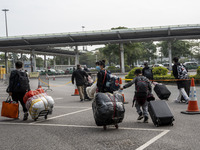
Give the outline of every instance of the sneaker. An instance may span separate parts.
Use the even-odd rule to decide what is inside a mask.
[[[81,99],[80,98],[80,102],[83,102],[85,100]]]
[[[189,101],[188,100],[184,103],[188,104]]]
[[[24,121],[28,119],[28,115],[29,115],[27,111],[25,114],[24,112],[24,118],[23,119]]]
[[[140,116],[136,119],[139,120],[143,119],[143,115],[138,115]]]
[[[144,122],[143,120],[144,123],[148,123],[148,117],[146,115],[144,118]]]

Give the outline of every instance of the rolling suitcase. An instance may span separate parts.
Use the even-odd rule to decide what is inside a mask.
[[[164,99],[168,99],[171,94],[171,93],[164,84],[156,84],[154,88],[154,90],[158,97],[162,100]]]
[[[123,97],[122,95],[117,93],[113,94],[109,93],[97,93],[94,100],[92,104],[93,113],[95,121],[97,126],[103,126],[105,130],[106,128],[106,126],[109,125],[115,125],[116,128],[118,128],[118,123],[121,123],[124,118],[125,109],[124,106],[123,101]]]
[[[174,117],[167,103],[165,102],[167,101],[162,101],[158,100],[156,101],[150,101],[148,107],[149,113],[154,124],[154,125],[158,127],[158,126],[167,125],[173,125]]]

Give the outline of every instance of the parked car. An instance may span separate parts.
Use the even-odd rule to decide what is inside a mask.
[[[154,67],[165,67],[161,64],[155,64]]]
[[[74,70],[74,68],[72,67],[70,67],[65,70],[65,74],[72,74]]]
[[[198,64],[195,62],[186,62],[182,65],[185,65],[187,69],[197,69],[198,68]]]
[[[56,71],[58,75],[62,75],[66,73],[62,70],[56,70]]]
[[[47,72],[48,75],[56,75],[57,73],[55,69],[48,69]]]

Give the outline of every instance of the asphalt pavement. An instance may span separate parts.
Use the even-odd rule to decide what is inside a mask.
[[[187,115],[179,113],[187,109],[187,104],[181,103],[182,104],[173,103],[178,94],[178,91],[176,85],[166,85],[172,94],[167,102],[175,118],[174,126],[167,126],[155,127],[150,118],[148,123],[144,123],[141,121],[137,121],[137,115],[135,107],[132,108],[132,102],[134,91],[134,86],[124,90],[125,100],[129,104],[125,104],[125,117],[122,123],[119,124],[119,129],[115,129],[114,126],[109,126],[107,130],[103,130],[103,127],[97,127],[93,117],[92,106],[92,101],[80,102],[79,96],[71,96],[75,90],[75,86],[70,83],[71,77],[50,79],[50,90],[47,90],[47,94],[53,97],[55,101],[55,106],[53,112],[53,114],[48,116],[47,121],[42,117],[35,121],[29,116],[28,121],[22,121],[23,117],[22,109],[20,105],[20,119],[18,120],[0,117],[0,150],[131,150],[135,149],[140,150],[180,150],[200,150],[200,133],[199,131],[200,115]],[[0,82],[0,86],[1,104],[8,96],[5,91],[7,86]],[[31,83],[31,89],[36,89],[38,85],[38,79],[30,79]],[[197,92],[197,99],[200,100],[200,88],[196,86]],[[154,94],[157,100],[159,98]],[[47,86],[42,88],[47,89]]]

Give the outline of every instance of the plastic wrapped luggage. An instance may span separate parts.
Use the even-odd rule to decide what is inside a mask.
[[[106,129],[106,125],[115,125],[116,128],[118,128],[118,123],[121,123],[124,117],[125,110],[123,102],[123,97],[122,95],[117,93],[113,94],[107,93],[99,93],[101,92],[97,93],[94,100],[92,104],[94,118],[97,126],[104,126],[104,129]]]
[[[37,120],[38,117],[41,112],[45,110],[48,111],[48,109],[44,102],[41,98],[37,98],[39,99],[34,99],[31,101],[31,105],[29,109],[29,112],[32,118],[32,119]],[[48,116],[48,113],[47,114]]]
[[[166,99],[167,100],[171,94],[171,93],[168,89],[164,84],[156,84],[154,88],[154,90],[158,97],[162,100]]]
[[[162,101],[158,100],[156,101],[150,101],[148,107],[149,113],[154,124],[154,125],[158,127],[158,126],[167,125],[173,125],[174,117],[167,103],[165,102],[167,101]]]

